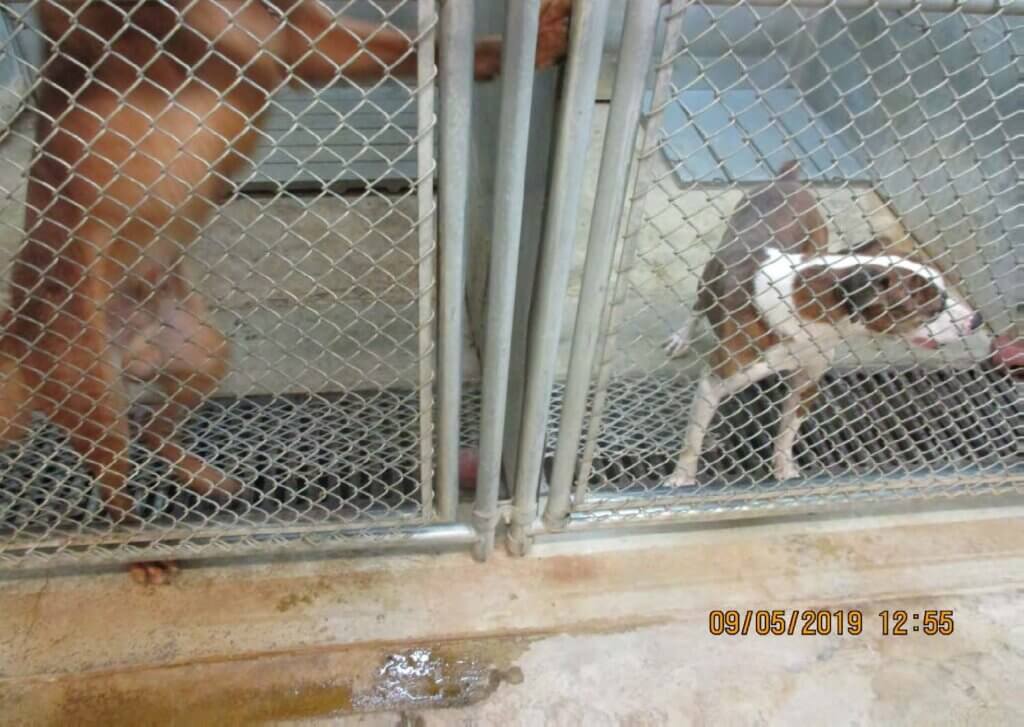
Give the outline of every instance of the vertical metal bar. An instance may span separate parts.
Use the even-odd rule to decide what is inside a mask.
[[[493,550],[501,472],[501,461],[504,430],[525,184],[540,0],[515,0],[507,3],[502,64],[503,74],[492,238],[488,277],[486,333],[483,367],[483,391],[478,476],[473,521],[480,537],[475,554],[478,559],[486,559]]]
[[[440,121],[440,268],[438,410],[438,466],[436,482],[436,512],[442,521],[453,520],[456,513],[458,486],[459,412],[461,399],[467,207],[470,154],[470,127],[474,58],[473,29],[474,3],[447,0],[442,4],[440,34],[441,46],[439,75],[441,98]]]
[[[556,453],[549,483],[550,490],[544,517],[549,526],[555,527],[568,514],[572,479],[577,459],[577,447],[583,425],[587,396],[609,282],[625,199],[630,165],[635,149],[647,73],[650,67],[660,6],[658,0],[629,0],[602,154],[600,169],[589,231],[586,257],[573,336]]]
[[[633,264],[637,237],[643,222],[647,196],[653,183],[652,167],[659,141],[664,111],[669,99],[675,57],[682,41],[682,25],[689,0],[673,0],[668,10],[662,52],[656,68],[651,107],[642,124],[642,140],[635,170],[636,179],[624,234],[614,293],[602,328],[605,333],[600,345],[600,352],[597,358],[600,364],[586,438],[587,442],[577,477],[575,498],[577,502],[583,502],[590,473],[596,440],[606,399],[611,368],[607,352],[614,349],[614,332],[621,318],[627,275]]]
[[[419,35],[417,63],[417,140],[418,259],[418,326],[421,506],[425,517],[430,518],[433,514],[434,405],[436,292],[436,230],[434,178],[435,174],[434,137],[436,124],[434,83],[436,70],[435,53],[436,4],[434,0],[418,0],[418,29]]]
[[[576,226],[605,32],[610,0],[580,0],[575,4],[564,98],[561,105],[551,184],[551,193],[547,209],[536,296],[530,315],[526,389],[516,479],[515,506],[509,536],[509,546],[515,552],[523,552],[527,545],[527,529],[536,515],[536,504],[551,391],[554,382],[565,297],[576,235]]]
[[[530,212],[523,217],[512,333],[512,343],[502,460],[502,471],[506,482],[515,483],[517,476],[518,450],[525,391],[526,366],[529,332],[529,315],[535,295],[537,270],[543,238],[543,225],[550,187],[550,158],[553,154],[559,92],[563,71],[538,76],[534,84],[527,165],[527,183],[524,198],[524,208]]]

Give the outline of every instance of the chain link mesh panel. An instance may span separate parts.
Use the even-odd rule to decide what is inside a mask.
[[[36,406],[51,415],[29,423],[29,434],[0,453],[0,566],[35,560],[165,557],[283,547],[309,547],[342,540],[375,542],[402,527],[432,520],[434,300],[434,3],[427,0],[351,0],[327,2],[328,14],[308,14],[304,3],[239,0],[217,2],[40,2],[4,5],[0,57],[6,86],[28,110],[8,128],[0,163],[0,246],[14,272],[13,319],[49,320],[49,326],[13,326],[7,338],[35,332],[36,340],[4,343],[7,394],[18,380]],[[61,315],[42,313],[38,300],[62,300]],[[127,470],[122,468],[120,447],[125,436],[132,442]],[[103,487],[127,476],[118,501]],[[96,316],[104,319],[109,339],[94,339]],[[77,273],[53,271],[70,260],[83,266]],[[45,30],[60,53],[44,54]],[[342,17],[362,18],[364,25],[339,26]],[[97,394],[91,405],[79,406],[84,391]],[[67,293],[54,292],[55,281],[69,282]],[[417,47],[431,60],[416,67]]]
[[[1024,298],[1024,204],[1020,184],[1024,116],[1020,115],[1024,19],[999,12],[989,15],[833,7],[719,5],[698,2],[686,4],[681,37],[674,38],[668,103],[646,110],[645,123],[656,127],[656,143],[640,148],[634,162],[640,194],[627,202],[618,266],[604,318],[602,352],[590,374],[594,383],[574,484],[573,512],[591,521],[766,512],[877,500],[1019,493],[1024,485],[1024,383],[1009,365]],[[845,270],[856,264],[898,269],[908,255],[928,263],[939,286],[984,315],[985,326],[935,350],[912,346],[898,335],[852,335],[856,325],[801,318],[792,305],[755,297],[756,290],[790,283],[794,265],[886,237],[886,260],[832,260],[828,264]],[[781,350],[800,340],[819,386],[793,445],[793,461],[780,468],[780,420],[795,379],[789,373],[764,376],[751,370],[766,358],[771,326],[787,326]],[[711,408],[715,414],[700,441],[696,477],[678,476],[688,429]],[[770,262],[766,247],[785,248],[794,254],[767,284],[754,279]],[[809,201],[819,209],[828,245],[805,215]],[[557,389],[548,452],[555,450],[559,413]],[[902,310],[902,317],[927,322],[936,313]],[[794,159],[798,182],[779,183],[788,168]],[[711,397],[706,378],[712,367],[721,374]],[[731,375],[739,377],[729,391],[718,385]],[[796,242],[819,245],[800,255]],[[910,306],[926,303],[912,290]],[[905,320],[887,333],[906,333]]]

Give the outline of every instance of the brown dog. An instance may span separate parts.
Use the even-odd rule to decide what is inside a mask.
[[[317,0],[173,0],[125,3],[118,0],[39,0],[38,11],[48,47],[38,94],[37,156],[31,168],[27,197],[26,241],[14,264],[11,307],[0,343],[0,434],[7,441],[22,434],[32,411],[41,411],[70,433],[71,442],[89,466],[108,512],[117,521],[129,519],[134,502],[123,490],[129,473],[127,405],[123,377],[155,383],[167,401],[142,427],[142,442],[173,464],[175,477],[199,494],[225,496],[240,485],[173,443],[177,427],[216,387],[227,370],[228,347],[223,335],[211,325],[205,303],[188,281],[183,254],[207,224],[229,191],[229,180],[248,160],[256,143],[260,116],[271,93],[291,79],[322,85],[342,76],[362,82],[416,71],[416,50],[407,36],[392,29],[337,18]],[[543,5],[536,66],[551,66],[565,54],[571,0],[552,0]],[[474,63],[477,78],[491,78],[500,69],[500,42],[490,38],[478,43]],[[163,571],[144,568],[142,577],[159,580]]]

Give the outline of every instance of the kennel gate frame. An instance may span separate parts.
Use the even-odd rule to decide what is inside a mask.
[[[47,567],[64,564],[125,562],[143,559],[183,558],[299,551],[372,551],[398,548],[471,547],[481,541],[480,529],[456,520],[462,379],[463,312],[465,284],[466,216],[469,191],[467,169],[473,92],[474,6],[457,0],[407,0],[416,6],[416,47],[418,55],[414,101],[417,112],[416,136],[409,148],[415,150],[418,172],[416,177],[418,314],[417,319],[419,430],[419,512],[396,523],[376,521],[310,524],[283,523],[278,525],[147,530],[76,535],[68,543],[60,533],[45,539],[12,543],[0,547],[0,568]],[[503,51],[522,79],[532,79],[539,0],[530,0],[533,11],[533,32],[523,31],[524,18],[510,12],[510,27],[519,31]],[[15,33],[7,42],[19,49],[20,37]],[[529,53],[525,66],[517,60]]]
[[[545,438],[554,389],[561,319],[560,296],[566,295],[573,247],[572,235],[546,242],[539,266],[536,292],[542,313],[531,319],[536,328],[543,322],[549,331],[530,330],[527,399],[515,454],[518,462],[514,483],[515,500],[506,545],[513,554],[527,553],[533,536],[598,527],[732,519],[823,512],[843,505],[831,499],[801,497],[801,501],[767,511],[743,506],[700,508],[666,502],[665,494],[650,496],[651,505],[643,505],[644,493],[590,497],[587,510],[580,513],[571,501],[574,480],[577,504],[586,496],[586,472],[577,474],[578,446],[588,412],[591,420],[582,461],[584,471],[590,462],[607,391],[608,365],[597,366],[613,333],[598,338],[598,331],[611,331],[609,319],[621,310],[616,302],[624,295],[625,277],[620,274],[608,296],[620,232],[618,224],[608,225],[610,208],[626,220],[619,269],[628,269],[633,249],[629,242],[642,221],[643,209],[651,179],[650,164],[657,149],[664,111],[668,103],[673,63],[681,49],[683,16],[691,0],[662,0],[668,7],[665,17],[666,32],[659,61],[655,64],[651,106],[643,118],[640,149],[626,163],[606,164],[609,154],[616,155],[624,139],[606,139],[595,198],[570,352],[550,480],[542,470]],[[1017,0],[747,0],[743,2],[705,0],[702,5],[858,9],[983,14],[1024,15],[1024,3]],[[619,68],[609,114],[609,131],[614,121],[625,125],[625,113],[615,102],[629,90],[627,79],[636,72]],[[972,482],[989,479],[1000,484],[1024,485],[1024,477],[997,476],[972,478]],[[586,399],[597,367],[597,397],[591,405]],[[633,189],[629,202],[623,206],[627,176],[632,177]],[[625,29],[619,63],[633,60],[625,51],[627,41]],[[915,478],[904,478],[906,487],[921,486]],[[542,482],[549,486],[546,498],[539,497]],[[627,9],[627,21],[640,22]],[[889,485],[900,484],[899,478],[888,478]],[[596,301],[602,305],[582,305],[583,301]],[[589,133],[589,124],[576,133]],[[862,493],[863,485],[851,488]]]

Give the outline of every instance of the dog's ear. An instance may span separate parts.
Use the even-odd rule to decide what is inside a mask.
[[[878,236],[865,243],[844,250],[837,254],[850,254],[866,256],[876,256],[888,254],[893,244],[891,239],[885,236]]]
[[[880,295],[885,289],[888,283],[885,275],[866,266],[855,266],[839,272],[838,279],[839,294],[846,310],[852,317],[862,317],[867,309],[878,301]]]

